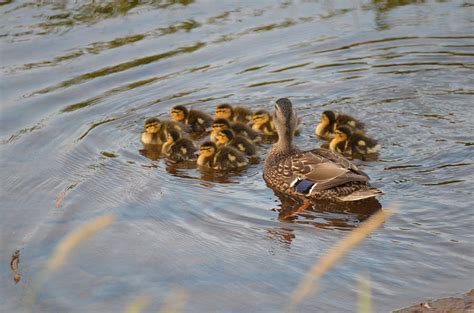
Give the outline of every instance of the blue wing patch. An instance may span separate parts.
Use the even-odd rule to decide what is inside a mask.
[[[294,187],[296,191],[296,192],[304,194],[309,194],[314,186],[317,184],[313,182],[305,179],[301,180],[299,179],[295,182]]]

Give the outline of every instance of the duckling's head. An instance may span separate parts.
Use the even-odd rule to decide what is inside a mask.
[[[175,121],[180,122],[184,122],[188,114],[188,110],[185,106],[181,105],[176,105],[178,106],[174,106],[171,111],[171,118]]]
[[[210,141],[207,141],[202,144],[201,145],[199,149],[199,157],[202,158],[209,158],[215,155],[217,148],[216,144]]]
[[[328,110],[326,111],[324,111],[321,115],[321,122],[325,124],[334,123],[336,120],[336,115],[334,111]]]
[[[175,130],[169,130],[167,134],[167,143],[170,144],[174,143],[175,142],[181,138],[181,136],[179,132]]]
[[[216,141],[217,145],[225,145],[229,143],[234,137],[235,136],[233,131],[230,129],[226,129],[219,131],[219,132],[216,137]]]
[[[222,118],[225,119],[230,119],[232,115],[233,111],[232,106],[226,103],[225,104],[221,104],[216,107],[215,113],[215,117],[218,119]]]
[[[158,133],[161,129],[161,121],[157,118],[147,118],[149,119],[145,120],[144,127],[147,133],[152,134],[154,134]]]
[[[275,127],[278,133],[279,137],[291,140],[295,128],[297,124],[297,118],[294,113],[292,108],[292,104],[290,100],[286,98],[281,98],[276,101],[275,110],[273,115],[273,119]]]
[[[223,118],[220,118],[213,121],[211,128],[212,126],[212,132],[217,133],[222,130],[231,128],[230,127],[230,124],[228,120]]]
[[[259,110],[252,115],[252,120],[254,124],[258,125],[262,125],[266,123],[270,120],[270,114],[268,111],[264,110]]]
[[[350,127],[342,125],[342,126],[337,127],[336,131],[335,132],[335,139],[339,140],[337,141],[342,141],[346,140],[352,135],[352,131]]]

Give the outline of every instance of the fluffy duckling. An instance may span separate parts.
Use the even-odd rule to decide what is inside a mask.
[[[152,145],[161,145],[166,139],[167,133],[172,130],[180,132],[185,132],[185,127],[181,124],[173,121],[161,120],[157,118],[153,117],[146,120],[144,125],[145,129],[141,136],[141,140],[143,144]]]
[[[331,141],[329,146],[331,150],[342,154],[351,155],[358,154],[362,155],[373,154],[378,153],[380,146],[377,141],[356,130],[354,131],[350,126],[343,125],[336,128],[334,140]]]
[[[272,121],[272,118],[269,112],[265,110],[259,110],[252,115],[252,119],[253,123],[252,128],[254,130],[262,133],[267,136],[272,136],[276,135],[276,131]]]
[[[221,147],[217,147],[217,145],[210,141],[208,141],[203,143],[200,147],[199,152],[199,156],[197,160],[197,165],[205,167],[209,167],[216,170],[230,170],[242,168],[248,165],[248,161],[246,157],[239,151],[232,147],[227,146]]]
[[[241,135],[237,135],[230,129],[224,129],[219,132],[216,137],[216,143],[218,147],[227,146],[231,146],[237,149],[249,157],[258,157],[258,150],[256,146],[252,141]]]
[[[185,106],[181,105],[177,105],[172,108],[171,113],[171,117],[174,121],[183,123],[190,126],[192,132],[196,132],[200,133],[205,132],[207,128],[211,126],[213,119],[211,116],[204,112],[197,110],[188,110]]]
[[[246,124],[250,122],[252,118],[252,111],[246,108],[238,106],[233,107],[226,103],[225,104],[221,104],[216,107],[215,114],[215,118],[218,119],[222,118],[227,119],[230,121],[246,123]]]
[[[175,130],[168,131],[166,142],[162,145],[162,154],[166,156],[171,160],[177,162],[188,161],[196,159],[195,154],[197,150],[193,143],[190,139],[182,137],[181,133]]]
[[[333,111],[328,110],[323,112],[321,116],[321,121],[317,126],[315,130],[316,135],[320,138],[327,140],[331,140],[334,136],[334,132],[337,127],[341,125],[347,125],[355,129],[362,130],[364,129],[365,125],[354,118],[348,115],[337,113]]]
[[[146,118],[144,125],[145,131],[142,133],[141,138],[142,143],[148,145],[158,145],[162,144],[162,141],[160,137],[161,125],[162,127],[160,120],[157,118],[148,118],[147,120]]]
[[[247,125],[243,123],[239,122],[235,122],[231,123],[226,119],[216,119],[212,124],[212,128],[210,136],[211,141],[215,142],[216,140],[217,134],[221,131],[225,129],[232,129],[236,135],[241,135],[247,137],[253,141],[257,143],[260,139],[259,133]]]

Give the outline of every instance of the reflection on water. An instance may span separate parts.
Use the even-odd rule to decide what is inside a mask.
[[[422,299],[444,296],[447,290],[460,293],[471,287],[473,233],[469,206],[474,178],[472,130],[472,82],[473,64],[472,6],[464,1],[241,1],[157,1],[4,1],[0,3],[1,96],[0,133],[1,194],[0,217],[0,261],[7,265],[15,251],[21,250],[21,284],[13,284],[11,267],[0,267],[0,312],[18,312],[27,288],[61,238],[78,225],[106,213],[116,213],[118,222],[76,251],[68,264],[40,292],[35,312],[121,312],[132,300],[144,294],[154,294],[150,310],[158,311],[170,289],[177,285],[186,288],[190,295],[184,310],[192,312],[279,312],[304,272],[339,239],[383,206],[399,203],[399,212],[327,276],[320,291],[300,307],[302,311],[351,312],[356,302],[356,285],[352,279],[361,271],[371,271],[374,311],[386,312]],[[219,173],[190,164],[174,164],[162,157],[157,147],[143,147],[139,140],[146,117],[168,118],[171,107],[180,104],[211,113],[222,102],[271,111],[271,102],[280,97],[290,97],[302,122],[302,134],[294,140],[301,149],[318,148],[323,142],[314,137],[314,129],[323,110],[344,111],[361,119],[382,146],[378,159],[354,160],[386,194],[380,200],[349,207],[318,203],[303,212],[295,212],[302,204],[276,196],[262,181],[262,165],[274,138],[261,142],[261,159],[240,172]]]
[[[352,203],[341,204],[322,201],[313,204],[303,212],[296,212],[303,203],[281,194],[276,194],[281,201],[281,205],[278,211],[278,217],[280,221],[303,224],[309,224],[319,228],[328,229],[348,229],[356,227],[374,213],[382,208],[380,202],[376,199],[368,199],[364,201],[359,201]]]

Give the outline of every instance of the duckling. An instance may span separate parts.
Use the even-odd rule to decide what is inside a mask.
[[[252,129],[256,130],[262,133],[266,136],[276,136],[277,134],[275,127],[273,123],[271,114],[265,110],[260,110],[255,113],[252,117],[253,121]],[[302,119],[297,116],[296,123],[294,133],[295,136],[299,136],[301,132],[301,127]]]
[[[380,190],[369,185],[369,177],[354,164],[345,158],[327,149],[317,149],[306,151],[298,149],[293,142],[294,127],[297,124],[291,101],[286,98],[276,100],[275,111],[273,117],[273,121],[278,134],[278,142],[274,144],[265,161],[263,177],[269,187],[279,193],[293,198],[302,199],[305,203],[323,200],[338,202],[352,202],[374,198],[384,193]]]
[[[192,132],[202,133],[205,132],[208,127],[210,127],[213,121],[213,118],[205,112],[197,110],[188,110],[185,106],[181,105],[177,105],[172,108],[171,113],[171,117],[174,121],[183,123],[190,126]]]
[[[272,118],[269,112],[265,110],[259,110],[252,115],[252,120],[253,122],[252,129],[260,132],[267,136],[272,136],[276,135],[276,131],[272,121]]]
[[[355,129],[362,130],[364,129],[365,125],[354,118],[348,115],[337,113],[333,111],[328,110],[323,112],[321,116],[321,121],[317,126],[315,130],[316,135],[320,138],[327,140],[331,140],[334,136],[334,132],[336,128],[340,125],[347,125]]]
[[[148,118],[147,120],[146,118],[144,125],[145,131],[142,133],[141,138],[142,143],[148,145],[158,145],[162,144],[162,141],[160,137],[160,133],[162,126],[161,121],[157,118]]]
[[[331,150],[339,153],[348,155],[361,154],[359,155],[376,154],[380,150],[380,146],[377,141],[356,130],[354,131],[352,128],[345,125],[342,125],[337,128],[335,132],[335,138],[331,141],[329,146]]]
[[[218,147],[227,146],[231,146],[237,149],[249,157],[258,157],[258,150],[256,146],[252,141],[241,135],[237,135],[230,129],[224,129],[219,132],[216,137],[216,142]]]
[[[154,117],[146,120],[145,123],[145,132],[142,133],[141,140],[143,144],[152,145],[161,145],[166,139],[168,131],[174,130],[180,132],[185,132],[185,127],[181,124],[173,121],[163,120]]]
[[[190,139],[182,137],[181,133],[175,130],[170,130],[167,135],[167,141],[163,144],[162,149],[162,154],[167,156],[171,160],[177,162],[185,161],[189,161],[195,159],[195,154],[197,150],[193,143]]]
[[[254,130],[246,124],[239,122],[234,122],[232,123],[225,119],[220,118],[215,120],[212,124],[212,128],[210,136],[211,141],[215,142],[217,134],[222,130],[227,129],[232,129],[235,134],[242,135],[250,139],[255,142],[257,142],[261,139],[258,132]]]
[[[238,106],[233,107],[230,105],[226,103],[217,106],[215,112],[215,118],[217,119],[222,118],[227,119],[230,121],[246,123],[246,124],[250,122],[252,118],[252,111],[246,108]]]
[[[197,160],[197,165],[205,167],[209,167],[216,170],[230,170],[242,168],[248,165],[248,161],[246,157],[239,151],[232,147],[227,146],[223,147],[218,147],[214,142],[208,141],[201,144],[199,151],[199,156]]]

